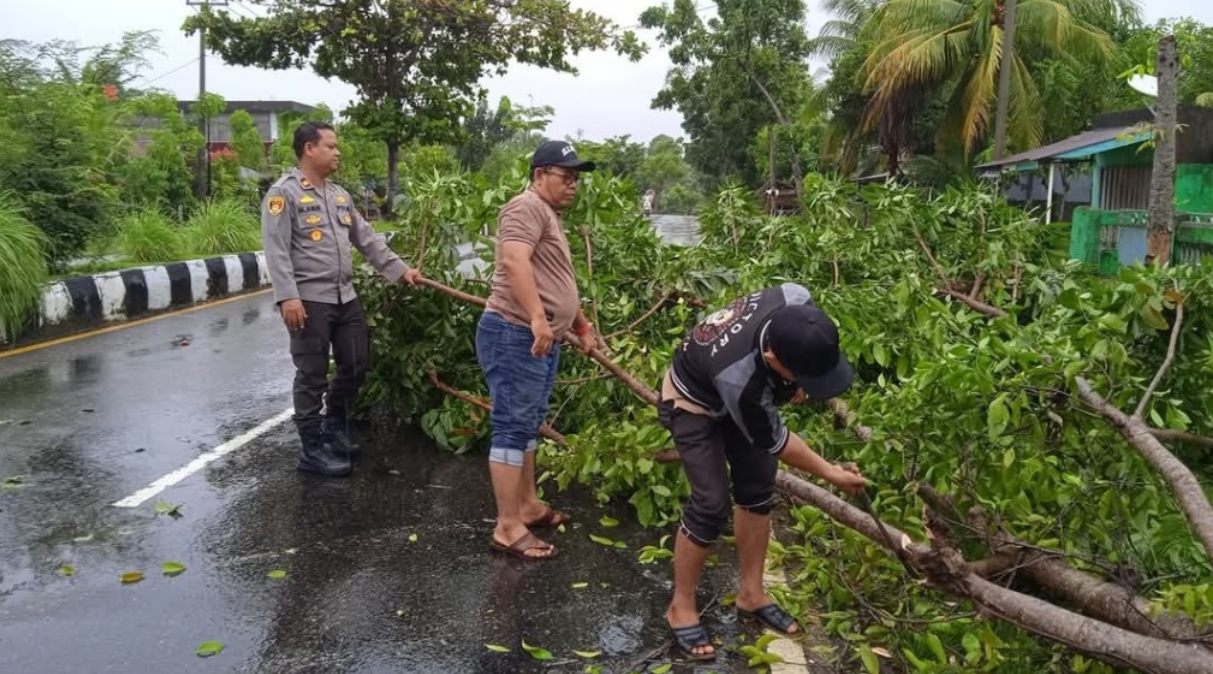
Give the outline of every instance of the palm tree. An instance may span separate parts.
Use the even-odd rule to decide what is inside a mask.
[[[864,124],[870,129],[890,122],[884,117],[903,112],[905,99],[950,82],[956,82],[951,118],[940,128],[940,140],[959,138],[968,153],[986,137],[996,97],[1003,50],[1005,0],[891,0],[877,8],[862,33],[876,45],[861,70],[865,90],[873,92]],[[1025,149],[1039,145],[1042,129],[1040,95],[1031,77],[1025,55],[1038,54],[1080,62],[1108,63],[1114,56],[1115,43],[1099,26],[1108,25],[1109,17],[1134,17],[1137,12],[1136,0],[1018,0],[1016,45],[1011,73],[1009,135],[1016,148]]]
[[[834,17],[822,26],[817,37],[810,41],[810,56],[833,58],[855,45],[867,21],[885,0],[823,0],[820,7]]]

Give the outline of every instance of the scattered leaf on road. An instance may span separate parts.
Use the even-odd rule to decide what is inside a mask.
[[[651,670],[652,674],[666,674],[671,671],[672,665],[667,663],[657,667]]]
[[[408,539],[410,543],[416,543],[418,540],[418,535],[414,533],[410,535]]]
[[[506,653],[511,652],[511,649],[507,647],[495,644],[485,644],[485,647],[490,651],[500,653]]]
[[[74,576],[76,572],[75,567],[68,565],[64,565],[59,568],[58,573],[63,576]]]
[[[24,486],[25,482],[25,476],[21,475],[5,477],[1,483],[0,481],[0,488],[7,489],[15,489]]]
[[[872,647],[871,650],[873,653],[884,658],[888,659],[892,659],[892,654],[886,649],[882,647]]]
[[[181,516],[180,510],[183,504],[171,504],[161,499],[156,502],[153,507],[156,513],[170,516],[175,518]]]
[[[566,533],[566,528],[564,524],[560,524],[558,528],[558,532],[562,534]]]
[[[162,573],[167,576],[173,577],[179,575],[185,571],[186,567],[178,562],[170,561],[164,563],[162,566]]]
[[[596,658],[602,655],[602,650],[588,651],[584,651],[574,650],[573,652],[578,656],[583,658],[590,659]]]
[[[400,476],[401,474],[399,470],[394,469],[390,469],[389,468],[388,473],[395,476]]]
[[[270,571],[267,575],[269,578],[277,580],[283,579],[287,577],[287,571],[283,569],[276,569]]]
[[[206,641],[201,644],[195,653],[200,657],[209,657],[218,654],[224,650],[225,646],[222,642],[216,641]]]
[[[289,548],[285,550],[284,551],[285,554],[292,555],[296,554],[297,550],[296,548]]]
[[[589,582],[578,582],[571,585],[572,589],[583,589],[589,586]]]
[[[551,652],[540,647],[528,645],[523,639],[521,647],[529,653],[533,659],[540,660],[548,660],[553,657]]]
[[[398,618],[403,618],[405,617],[407,613],[405,609],[398,609],[395,613]]]
[[[608,516],[603,516],[600,520],[600,525],[607,528],[612,528],[618,526],[620,522],[616,519]]]
[[[592,541],[605,546],[612,547],[616,546],[616,542],[608,538],[603,537],[592,534],[589,534],[589,537]]]
[[[124,584],[129,584],[136,583],[144,579],[144,573],[136,571],[132,572],[123,573],[120,577],[121,582]]]

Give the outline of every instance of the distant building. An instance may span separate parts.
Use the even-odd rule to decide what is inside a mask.
[[[232,137],[230,123],[231,114],[239,110],[244,110],[252,116],[255,125],[267,149],[282,136],[293,133],[293,129],[280,129],[280,117],[285,114],[294,114],[305,117],[316,111],[316,107],[292,101],[227,101],[225,111],[208,122],[208,149],[212,152],[228,149]],[[197,101],[178,101],[178,107],[183,116],[188,116],[191,108]],[[159,122],[154,119],[142,119],[137,121],[138,125],[148,128],[156,128]],[[147,138],[140,138],[135,142],[140,151],[146,143]]]

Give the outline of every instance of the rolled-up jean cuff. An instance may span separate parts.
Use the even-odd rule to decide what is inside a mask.
[[[497,447],[491,447],[489,455],[489,462],[494,463],[503,464],[511,467],[520,468],[524,467],[525,455],[525,450],[509,449]]]

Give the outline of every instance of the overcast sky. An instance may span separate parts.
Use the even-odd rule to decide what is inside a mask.
[[[584,135],[587,140],[629,134],[636,140],[646,140],[658,134],[682,135],[678,112],[650,110],[650,102],[661,87],[670,62],[647,31],[639,32],[652,49],[640,63],[632,63],[611,53],[583,54],[574,61],[581,74],[573,76],[516,65],[507,76],[486,82],[493,100],[504,95],[524,105],[552,105],[557,112],[548,134],[556,137]],[[146,72],[146,83],[167,89],[181,98],[195,98],[198,91],[198,38],[185,38],[179,27],[192,10],[184,0],[2,0],[5,8],[0,37],[40,41],[58,38],[91,45],[117,41],[126,30],[158,30],[164,55]],[[353,89],[337,81],[327,82],[306,71],[274,72],[228,66],[213,54],[207,61],[207,89],[231,100],[291,100],[312,104],[323,101],[339,112],[352,99]],[[1213,3],[1208,0],[1140,0],[1146,19],[1151,22],[1164,17],[1189,16],[1213,25]],[[597,11],[625,26],[635,26],[642,10],[663,0],[570,0],[573,6]],[[818,8],[818,0],[809,0],[808,27],[813,35],[827,18]],[[253,11],[241,1],[232,0],[237,14]],[[701,0],[701,7],[715,6],[710,0]]]

